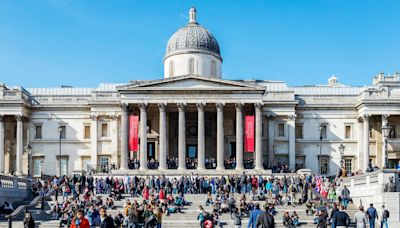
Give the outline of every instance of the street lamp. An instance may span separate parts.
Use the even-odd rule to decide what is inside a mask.
[[[323,127],[322,123],[319,123],[318,128],[320,136],[319,138],[320,140],[320,146],[319,150],[320,148],[319,155],[319,169],[321,176],[322,174],[322,133]]]
[[[383,162],[382,169],[384,168],[388,168],[388,144],[387,142],[390,132],[392,128],[387,122],[386,125],[382,126],[382,132],[384,139],[384,158]]]
[[[61,180],[61,143],[62,133],[63,129],[62,126],[59,126],[58,130],[59,134],[59,177]]]
[[[343,168],[344,160],[343,161],[344,155],[345,146],[341,143],[338,148],[340,153],[340,167]]]

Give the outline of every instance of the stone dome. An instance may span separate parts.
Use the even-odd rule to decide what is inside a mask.
[[[192,7],[189,12],[189,23],[185,26],[181,28],[172,35],[168,42],[165,55],[164,60],[169,57],[175,55],[179,54],[192,53],[202,53],[212,55],[221,60],[220,49],[217,41],[213,35],[206,29],[198,24],[196,20],[196,10]]]

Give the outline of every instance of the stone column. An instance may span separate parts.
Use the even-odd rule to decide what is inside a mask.
[[[186,104],[184,103],[177,103],[179,115],[178,118],[178,167],[179,170],[185,170],[186,168],[186,133],[185,108]]]
[[[140,112],[140,168],[138,169],[142,170],[146,170],[148,169],[147,164],[147,103],[141,103],[139,104]]]
[[[244,104],[242,103],[237,103],[235,104],[236,110],[236,170],[242,170],[244,169],[243,158],[243,111],[242,113]]]
[[[358,143],[357,141],[358,147],[358,165],[357,169],[363,170],[364,164],[363,151],[363,122],[361,122],[362,117],[361,119],[361,117],[357,119],[358,135]]]
[[[96,115],[92,115],[90,116],[91,120],[90,130],[91,146],[91,163],[92,169],[97,170],[97,165],[98,161],[97,157],[98,149],[98,141],[97,143],[98,135],[98,121],[97,123],[98,116]]]
[[[5,161],[4,144],[4,120],[2,115],[0,115],[0,175],[5,173]]]
[[[384,167],[386,168],[388,164],[386,164],[387,158],[386,160],[386,155],[385,151],[387,142],[385,142],[385,139],[383,131],[381,131],[382,139],[382,152],[381,156],[382,162],[382,168]],[[382,127],[386,126],[388,123],[388,119],[390,115],[386,114],[383,114],[382,117]]]
[[[205,117],[204,108],[206,104],[204,103],[197,103],[196,106],[197,106],[198,114],[198,146],[197,144],[198,150],[198,160],[197,169],[202,170],[200,169],[205,169]]]
[[[121,116],[121,145],[120,166],[120,170],[124,170],[128,169],[128,117],[129,105],[127,104],[121,104],[122,111]]]
[[[17,143],[16,148],[16,174],[17,176],[21,176],[23,173],[23,130],[23,117],[22,115],[18,115],[16,116],[17,122],[17,128],[16,139]]]
[[[296,115],[289,115],[288,118],[288,131],[289,149],[289,169],[295,171],[295,161],[296,157],[295,144],[295,121]]]
[[[162,170],[167,169],[167,156],[166,152],[167,146],[167,135],[166,116],[166,112],[167,104],[165,103],[160,103],[158,104],[159,112],[159,145],[160,143],[159,150],[159,169]]]
[[[270,166],[271,167],[274,161],[274,149],[275,131],[275,115],[269,115],[268,118],[268,146],[269,160],[268,162]]]
[[[111,142],[112,158],[112,163],[118,164],[118,116],[114,114],[111,114],[110,116],[111,120],[110,129]]]
[[[261,103],[256,103],[254,104],[255,108],[255,148],[256,158],[255,165],[255,169],[262,170],[263,168],[263,160],[262,141],[262,110],[263,104]]]
[[[219,170],[221,170],[225,169],[224,164],[224,125],[223,127],[224,120],[224,116],[223,109],[225,105],[224,103],[216,103],[217,113],[217,167],[215,167]]]
[[[369,161],[369,119],[370,115],[369,115],[365,114],[367,115],[362,116],[363,122],[363,147],[364,151],[363,156],[364,160],[363,169],[364,172],[368,167]]]

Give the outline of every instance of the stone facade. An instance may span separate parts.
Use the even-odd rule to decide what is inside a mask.
[[[188,28],[169,42],[164,63],[165,72],[164,79],[136,81],[118,84],[101,84],[96,88],[24,88],[20,86],[13,87],[0,83],[0,173],[14,173],[18,175],[63,174],[79,173],[83,171],[96,170],[100,166],[114,164],[115,168],[126,172],[129,158],[139,158],[141,171],[147,172],[147,160],[153,158],[159,161],[160,173],[167,170],[166,158],[178,160],[178,170],[186,170],[185,159],[191,157],[197,160],[197,170],[204,170],[206,160],[216,160],[216,171],[225,172],[224,160],[236,158],[236,172],[244,170],[243,160],[253,160],[255,170],[263,172],[265,167],[286,164],[292,170],[306,168],[332,176],[337,172],[342,161],[348,171],[365,170],[369,161],[382,167],[385,160],[382,127],[388,123],[392,128],[388,142],[388,166],[393,167],[400,160],[400,74],[388,75],[381,73],[375,76],[371,86],[353,87],[340,84],[336,77],[331,77],[326,85],[289,87],[284,81],[250,80],[222,80],[222,60],[216,39],[196,22],[196,10],[190,9]],[[140,150],[135,153],[128,151],[129,114],[140,115]],[[243,152],[244,119],[246,115],[255,115],[255,153]],[[174,65],[177,69],[169,70],[170,60],[184,65]],[[346,147],[342,158],[338,148],[342,143]]]

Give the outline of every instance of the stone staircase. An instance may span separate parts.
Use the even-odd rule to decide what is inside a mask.
[[[186,228],[199,227],[199,222],[197,219],[197,210],[199,205],[202,205],[206,211],[211,212],[211,206],[205,206],[205,194],[200,194],[198,195],[185,195],[185,199],[189,202],[191,202],[191,206],[185,206],[182,213],[176,213],[169,216],[163,216],[162,227],[167,228],[188,227]],[[305,206],[277,206],[275,210],[279,211],[275,217],[275,220],[277,227],[284,227],[282,223],[282,216],[285,211],[289,211],[291,215],[295,210],[299,216],[299,221],[303,224],[299,227],[317,227],[313,222],[313,216],[306,214]],[[30,208],[29,210],[32,214],[38,227],[50,227],[54,228],[59,226],[59,222],[56,220],[51,220],[50,205],[54,205],[54,201],[46,202],[45,211],[40,211],[40,205],[34,208]],[[122,207],[126,199],[135,200],[142,201],[141,198],[134,198],[124,194],[124,199],[120,201],[115,202],[116,209],[106,211],[110,215],[114,215],[118,213],[118,210],[123,211]],[[220,215],[221,227],[233,227],[233,220],[228,213]],[[13,227],[18,228],[23,227],[22,223],[23,215],[19,215],[13,222]],[[356,210],[352,204],[346,212],[352,217],[357,210]],[[8,227],[7,221],[3,219],[0,219],[0,228]],[[248,218],[244,218],[242,221],[242,227],[247,227],[248,222]],[[239,195],[235,193],[235,198],[238,199]],[[103,195],[104,199],[108,195]],[[260,206],[264,203],[260,201]]]

